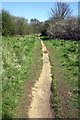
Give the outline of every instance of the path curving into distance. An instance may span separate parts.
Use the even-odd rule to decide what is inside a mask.
[[[43,42],[44,41],[41,41],[43,54],[43,66],[42,71],[40,77],[36,83],[35,84],[33,88],[32,89],[32,98],[31,103],[28,110],[28,118],[54,118],[55,116],[54,117],[54,112],[50,105],[50,101],[51,89],[50,91],[51,83],[51,79],[52,81],[51,76],[51,68],[49,59],[48,54],[47,48],[46,47]]]

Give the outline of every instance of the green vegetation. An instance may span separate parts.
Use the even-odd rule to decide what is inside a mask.
[[[72,12],[71,11],[68,3],[58,2],[55,7],[55,9],[51,7],[51,15],[50,19],[43,22],[41,22],[35,18],[30,20],[30,23],[28,23],[28,19],[21,17],[17,17],[12,15],[7,11],[2,9],[2,13],[0,11],[0,23],[2,23],[2,26],[0,26],[0,29],[2,29],[2,35],[3,45],[1,42],[3,48],[2,53],[0,57],[2,56],[1,61],[2,61],[1,66],[3,77],[2,83],[3,87],[2,95],[3,99],[2,108],[2,112],[3,119],[6,118],[23,118],[23,117],[27,118],[27,107],[30,102],[30,98],[29,94],[31,93],[31,89],[35,82],[39,77],[40,73],[40,71],[42,68],[42,54],[41,43],[38,37],[42,35],[41,39],[43,39],[49,51],[49,55],[52,68],[52,83],[51,85],[52,95],[51,97],[52,105],[56,114],[56,118],[76,118],[78,115],[78,93],[80,93],[79,89],[78,88],[78,71],[79,61],[78,56],[79,58],[78,52],[79,54],[78,47],[80,48],[79,41],[80,35],[79,20],[79,18],[73,16],[71,17],[68,15]],[[1,20],[1,16],[2,14],[2,19]],[[2,66],[3,64],[3,68],[2,70]]]
[[[79,64],[78,57],[78,48],[79,42],[75,41],[62,40],[58,40],[56,39],[54,40],[48,40],[44,41],[49,51],[49,55],[52,68],[52,82],[51,86],[52,94],[51,102],[52,100],[52,105],[56,113],[56,117],[61,118],[61,117],[66,118],[77,118],[78,116],[78,108],[79,110],[78,101],[78,95],[79,91],[78,86],[78,68]]]
[[[51,8],[51,17],[47,20],[43,22],[41,22],[35,18],[30,20],[30,23],[28,23],[28,19],[21,17],[12,16],[8,11],[2,10],[2,35],[6,36],[10,35],[11,36],[18,35],[16,36],[21,35],[21,36],[24,35],[29,35],[39,33],[41,33],[42,36],[47,36],[51,39],[59,39],[74,40],[79,41],[80,35],[80,30],[78,26],[80,25],[78,25],[79,21],[79,18],[74,16],[69,16],[69,15],[71,12],[69,5],[69,4],[61,2],[60,3],[58,2],[55,7],[55,9]]]
[[[34,84],[35,80],[37,80],[39,78],[41,67],[42,69],[42,59],[41,61],[42,56],[42,52],[40,40],[36,37],[38,35],[33,36],[28,36],[18,37],[20,36],[14,37],[2,37],[3,41],[3,64],[3,81],[2,79],[3,85],[3,101],[2,106],[3,118],[16,118],[20,116],[23,117],[20,113],[21,113],[27,114],[25,110],[26,108],[27,107],[21,102],[21,98],[22,100],[28,103],[29,101],[29,96],[28,96],[30,92],[31,88]],[[24,108],[21,107],[21,103],[22,104],[24,105]],[[26,93],[25,91],[26,89]]]
[[[42,31],[44,27],[44,24],[38,20],[36,19],[31,19],[29,24],[28,22],[28,19],[21,17],[12,16],[8,11],[4,10],[2,10],[2,14],[0,12],[0,17],[2,15],[2,35],[5,36],[12,36],[16,35],[17,36],[22,35],[20,36],[25,35],[34,34],[38,33]],[[0,27],[1,29],[1,25]]]
[[[2,41],[0,41],[0,118],[1,120],[2,112],[2,63],[1,65],[2,61]],[[0,40],[2,38],[0,35]]]

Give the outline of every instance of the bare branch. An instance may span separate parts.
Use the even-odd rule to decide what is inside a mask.
[[[55,9],[51,8],[51,19],[54,19],[52,20],[57,19],[64,19],[71,15],[71,11],[72,12],[70,9],[69,4],[61,2],[58,2],[56,5]]]

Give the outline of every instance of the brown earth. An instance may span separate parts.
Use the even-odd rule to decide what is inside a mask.
[[[39,79],[38,80],[35,84],[33,88],[32,89],[32,96],[31,94],[32,98],[31,103],[28,109],[28,118],[54,118],[55,116],[54,112],[50,105],[50,101],[51,89],[50,91],[51,85],[51,79],[52,81],[51,76],[51,68],[48,55],[48,52],[45,45],[44,45],[43,41],[41,41],[43,54],[43,67],[42,72]]]

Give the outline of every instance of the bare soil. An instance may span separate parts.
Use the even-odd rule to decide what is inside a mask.
[[[43,41],[41,41],[43,54],[43,67],[42,72],[39,79],[38,80],[35,84],[33,88],[32,89],[32,95],[29,95],[33,97],[32,98],[31,103],[28,109],[28,118],[54,118],[55,116],[55,114],[51,106],[50,105],[50,101],[51,89],[50,91],[51,85],[51,79],[52,81],[51,76],[51,68],[49,59],[48,54],[48,50],[47,50],[45,45],[44,45]]]

